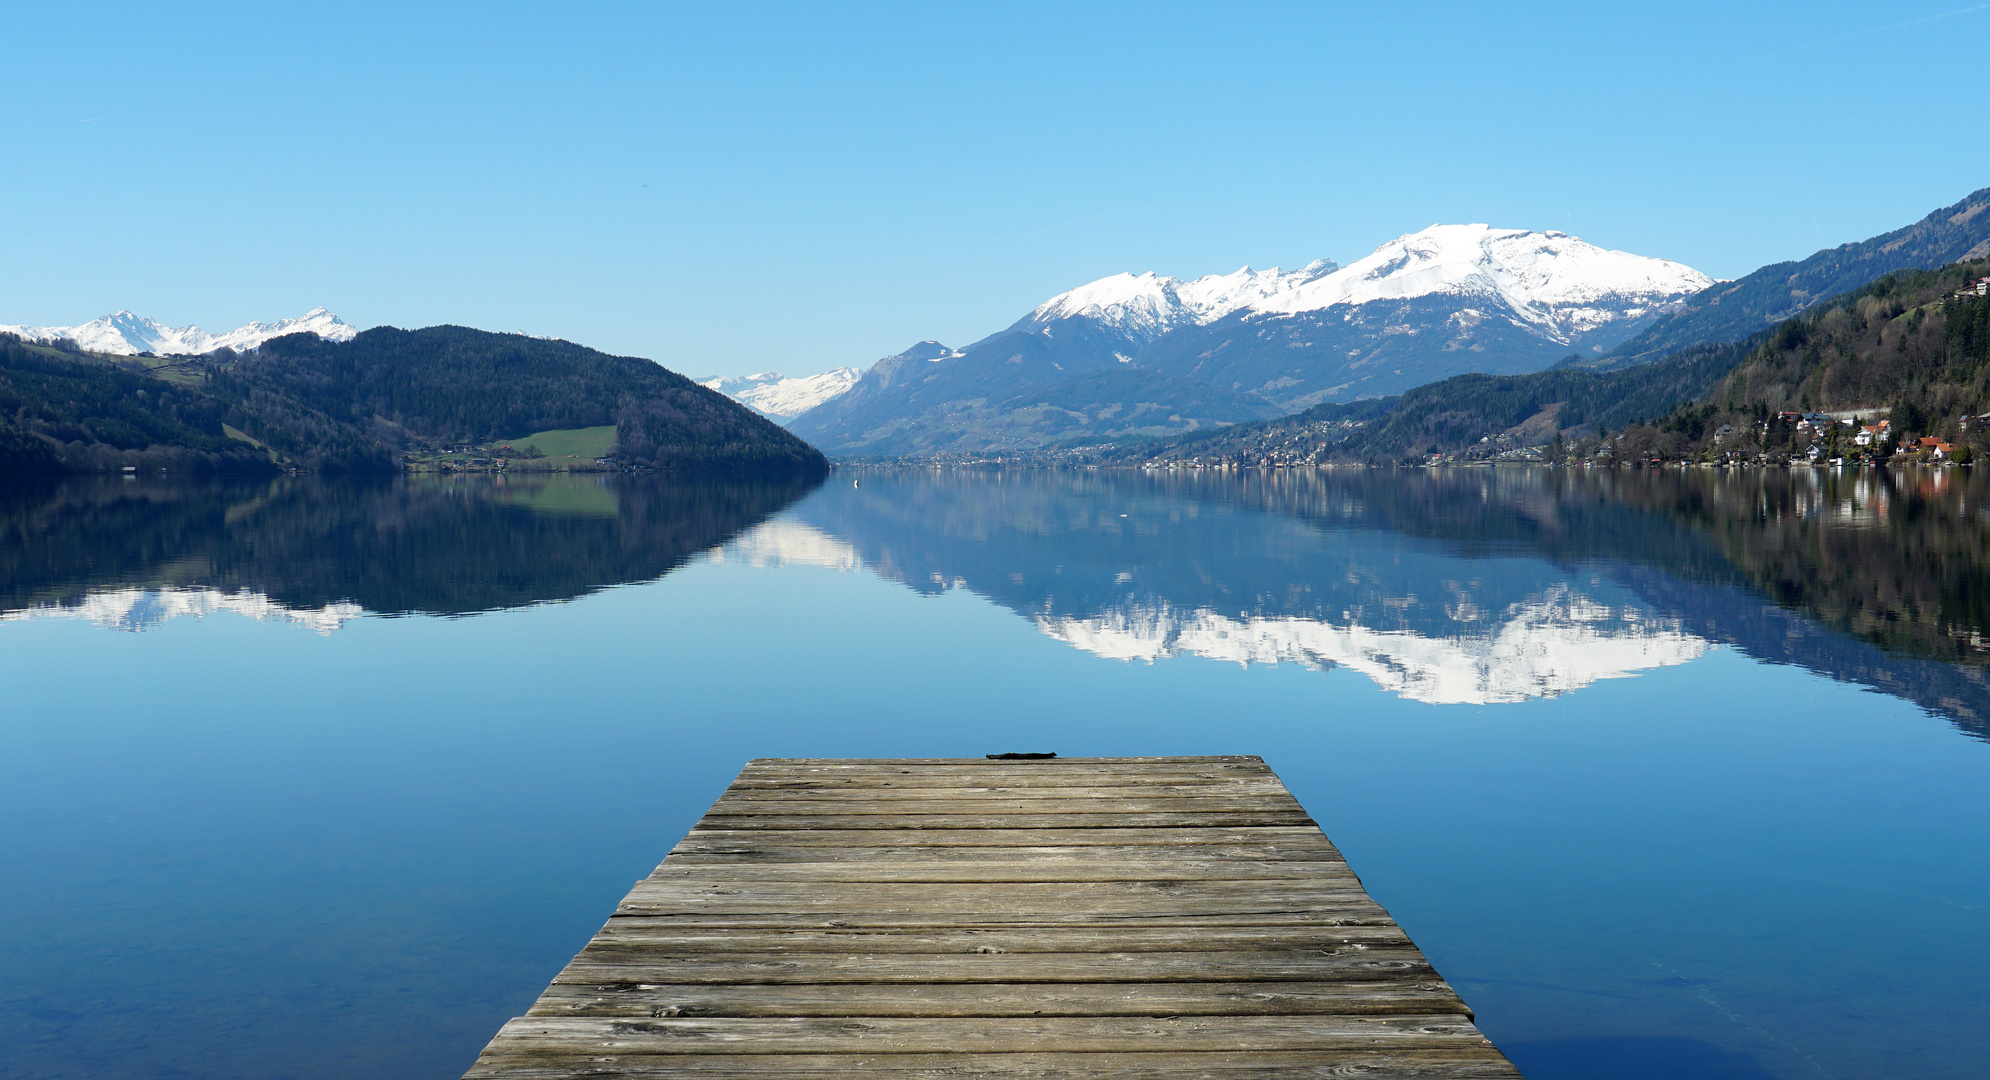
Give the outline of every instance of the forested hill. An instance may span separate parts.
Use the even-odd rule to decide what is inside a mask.
[[[646,359],[610,355],[569,342],[439,325],[414,331],[385,327],[367,330],[344,344],[304,333],[271,340],[256,357],[216,377],[217,385],[248,393],[265,390],[329,412],[340,410],[438,442],[476,442],[520,437],[540,430],[616,426],[616,456],[659,469],[795,473],[828,471],[822,455],[799,437],[728,398]]]
[[[125,466],[203,472],[275,472],[268,454],[226,433],[230,420],[246,422],[239,409],[215,396],[85,355],[0,334],[0,473],[57,474],[72,472],[114,472]],[[372,463],[377,469],[391,466],[383,456]]]
[[[1606,373],[1568,368],[1511,376],[1469,374],[1418,387],[1397,397],[1318,407],[1293,416],[1257,423],[1242,423],[1200,436],[1101,449],[1095,457],[1102,463],[1121,464],[1145,460],[1261,465],[1348,462],[1375,464],[1418,463],[1430,455],[1476,448],[1484,438],[1488,458],[1504,452],[1528,460],[1539,459],[1529,448],[1553,441],[1566,432],[1619,428],[1666,413],[1710,390],[1749,352],[1754,342],[1695,347],[1664,360]]]
[[[1820,458],[1869,459],[1884,457],[1926,435],[1982,453],[1990,450],[1990,429],[1979,418],[1990,405],[1990,297],[1974,292],[1990,271],[1990,259],[1956,264],[1939,271],[1891,274],[1781,325],[1701,398],[1674,410],[1656,422],[1622,432],[1617,455],[1668,460],[1785,460],[1805,457],[1815,444]],[[1835,422],[1804,427],[1776,420],[1777,414],[1856,412],[1890,420],[1893,443],[1859,446],[1856,426]]]
[[[1852,291],[1887,274],[1904,269],[1933,270],[1957,261],[1990,257],[1990,188],[1985,188],[1913,224],[1867,240],[1817,252],[1804,260],[1770,264],[1734,281],[1718,283],[1684,301],[1683,305],[1603,356],[1591,359],[1572,358],[1566,363],[1607,369],[1644,362],[1697,345],[1738,341],[1792,317],[1824,299]]]
[[[437,444],[506,441],[549,430],[613,427],[616,464],[683,475],[805,476],[825,474],[828,462],[814,448],[764,417],[645,359],[613,356],[567,342],[444,326],[411,331],[380,327],[341,344],[306,333],[270,340],[257,352],[180,358],[108,357],[0,336],[0,473],[83,473],[135,468],[215,473],[298,470],[330,474],[397,471],[405,454]]]

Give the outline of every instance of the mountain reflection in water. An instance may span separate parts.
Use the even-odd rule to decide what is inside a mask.
[[[763,565],[797,563],[870,571],[928,594],[964,587],[1031,619],[1043,633],[1106,658],[1148,661],[1179,655],[1357,671],[1396,694],[1433,703],[1497,703],[1565,693],[1596,681],[1690,660],[1716,644],[1900,695],[1983,735],[1990,708],[1984,641],[1990,483],[1963,472],[1581,472],[1530,468],[1456,471],[1313,470],[1252,474],[914,471],[864,474],[861,485],[835,481],[779,519],[741,537],[717,557]]]
[[[330,632],[360,614],[455,616],[569,599],[614,585],[655,580],[703,552],[720,561],[862,569],[928,594],[966,588],[1029,619],[1042,633],[1102,658],[1151,662],[1178,655],[1357,672],[1399,696],[1434,703],[1500,703],[1564,694],[1595,682],[1689,661],[1720,644],[1904,697],[1980,735],[1989,732],[1990,480],[1971,471],[1577,471],[1518,468],[1489,470],[1297,470],[1260,473],[869,471],[823,485],[689,484],[626,475],[418,478],[375,482],[92,480],[0,487],[0,619],[70,617],[135,631],[177,616],[227,612]]]
[[[613,585],[651,581],[784,508],[812,484],[679,483],[644,476],[582,475],[414,477],[372,482],[286,478],[268,482],[91,479],[0,487],[0,619],[72,616],[121,630],[145,630],[171,618],[229,612],[263,620],[288,621],[327,633],[360,614],[455,616],[572,599]]]
[[[1122,478],[1046,473],[991,479],[970,474],[871,481],[858,489],[833,484],[786,518],[745,534],[716,557],[759,565],[799,563],[849,570],[864,567],[925,592],[967,587],[1011,608],[1057,640],[1109,659],[1151,661],[1183,653],[1246,664],[1296,663],[1319,671],[1345,666],[1406,697],[1436,703],[1496,703],[1560,694],[1596,681],[1692,659],[1707,645],[1634,602],[1628,591],[1607,582],[1574,586],[1554,567],[1523,559],[1476,560],[1448,554],[1429,541],[1383,530],[1322,529],[1283,515],[1212,504]]]

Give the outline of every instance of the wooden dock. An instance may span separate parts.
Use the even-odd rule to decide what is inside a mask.
[[[504,1025],[466,1076],[475,1080],[581,1078],[1025,1078],[1516,1077],[1520,1075],[1472,1023],[1471,1012],[1363,886],[1279,778],[1256,756],[1010,760],[755,760],[524,1015]]]

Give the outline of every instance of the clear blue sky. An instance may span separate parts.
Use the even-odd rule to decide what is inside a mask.
[[[1990,5],[1949,2],[1647,5],[1331,4],[758,5],[744,4],[41,4],[4,0],[0,202],[11,247],[0,273],[0,322],[71,324],[120,308],[216,330],[325,305],[360,326],[455,323],[560,336],[700,375],[777,368],[796,375],[874,359],[924,337],[959,345],[999,328],[1055,292],[1122,269],[1183,275],[1358,257],[1385,240],[1439,221],[1564,230],[1604,246],[1678,259],[1722,278],[1899,226],[1990,183],[1990,114],[1981,77],[1990,48]]]

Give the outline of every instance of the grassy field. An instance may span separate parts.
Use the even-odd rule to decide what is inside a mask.
[[[515,439],[499,440],[464,450],[420,453],[411,457],[410,464],[417,471],[491,471],[496,461],[503,460],[507,471],[523,473],[584,472],[613,471],[611,466],[596,465],[596,459],[606,455],[615,438],[616,428],[611,426],[543,431]],[[528,450],[537,452],[541,457],[521,456]]]
[[[530,446],[546,456],[540,462],[555,466],[585,463],[590,464],[597,458],[606,455],[615,438],[616,428],[611,425],[590,428],[555,430],[536,433],[504,444],[521,451]]]

